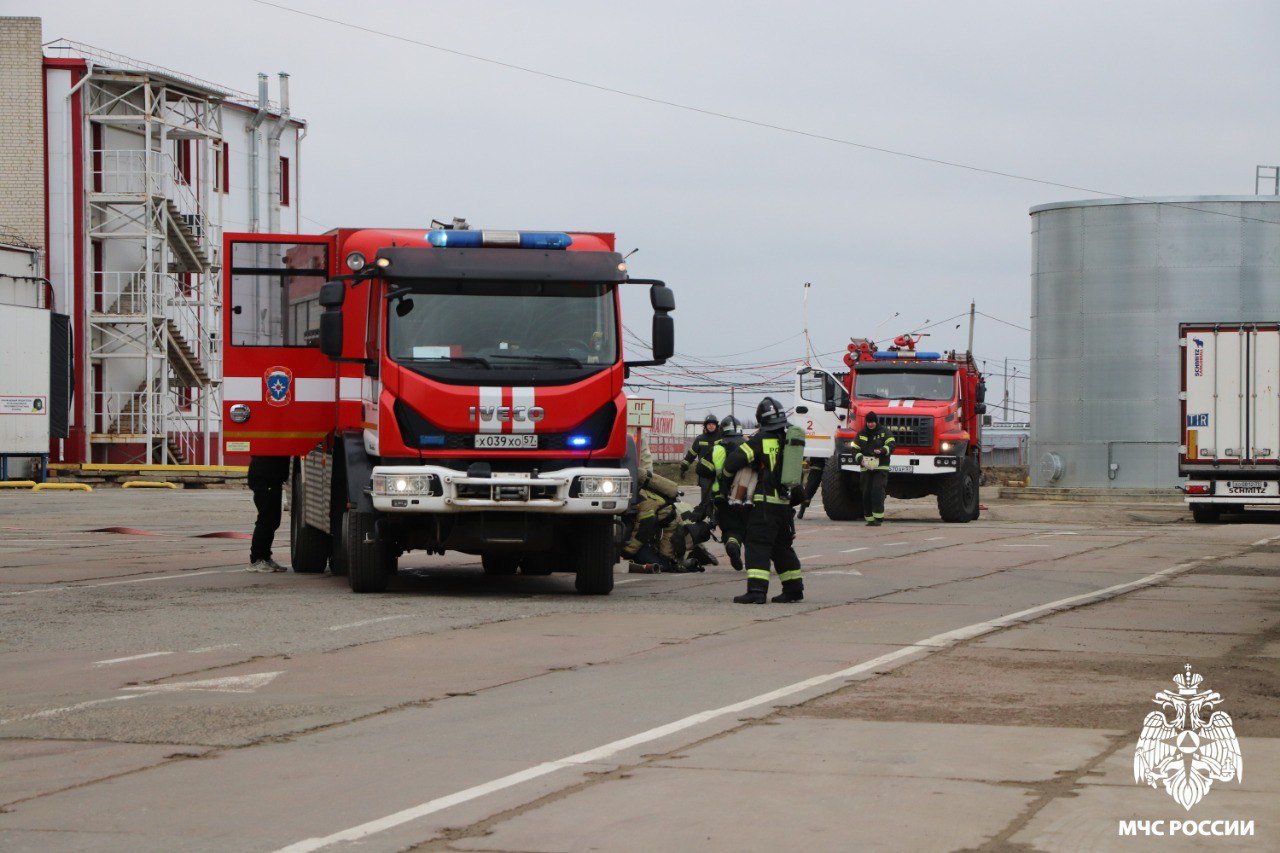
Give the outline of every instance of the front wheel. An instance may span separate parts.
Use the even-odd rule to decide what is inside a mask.
[[[300,471],[296,465],[291,479],[290,512],[290,553],[293,570],[298,573],[323,573],[328,565],[332,545],[330,536],[317,529],[306,524],[304,515],[305,503]]]
[[[579,593],[589,595],[608,595],[614,587],[613,569],[617,559],[613,521],[587,521],[579,527],[574,545],[576,570],[575,588]]]
[[[863,516],[861,497],[852,475],[841,469],[837,458],[833,457],[824,464],[820,486],[824,511],[829,519],[839,521],[861,520]]]
[[[979,476],[976,464],[966,459],[958,472],[947,477],[937,496],[939,513],[943,521],[950,523],[965,523],[977,519],[980,514]]]
[[[387,544],[378,537],[376,526],[376,517],[373,513],[348,510],[345,525],[344,541],[349,584],[352,591],[358,593],[381,592],[386,589],[392,572],[389,567]]]

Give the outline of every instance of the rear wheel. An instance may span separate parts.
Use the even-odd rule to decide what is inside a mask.
[[[330,536],[317,529],[306,524],[304,515],[305,505],[300,471],[295,468],[291,481],[290,520],[290,553],[293,570],[298,573],[319,573],[324,571],[327,566],[332,546]]]
[[[612,520],[584,522],[578,529],[574,545],[574,554],[576,569],[575,587],[579,593],[591,595],[608,595],[614,587],[613,569],[617,559],[617,553]]]
[[[966,523],[979,517],[980,504],[977,466],[970,460],[965,459],[958,473],[947,476],[937,496],[939,513],[943,521],[950,523]]]
[[[1191,510],[1193,519],[1196,523],[1207,524],[1215,524],[1221,521],[1222,509],[1218,506],[1213,504],[1203,503],[1191,504]]]
[[[487,552],[482,554],[482,564],[485,574],[502,576],[515,574],[519,567],[521,558],[519,554],[499,553]]]
[[[372,513],[348,510],[344,540],[349,584],[352,591],[357,593],[380,592],[385,590],[392,573],[389,569],[386,544],[378,538],[376,527],[376,516]]]
[[[863,516],[860,493],[856,490],[853,475],[841,469],[837,459],[833,457],[824,465],[821,482],[821,491],[824,511],[829,519],[840,521],[861,520]]]

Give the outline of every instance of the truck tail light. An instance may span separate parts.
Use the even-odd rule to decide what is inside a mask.
[[[1185,493],[1189,495],[1207,495],[1211,494],[1211,485],[1207,483],[1188,483],[1185,487]]]

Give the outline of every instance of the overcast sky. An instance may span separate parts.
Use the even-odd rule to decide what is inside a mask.
[[[840,350],[851,335],[884,336],[964,312],[973,297],[982,312],[1029,326],[1029,206],[1091,194],[945,167],[750,126],[548,79],[349,29],[243,0],[208,2],[0,0],[2,13],[43,16],[45,39],[72,38],[244,90],[254,90],[256,72],[290,72],[293,112],[310,123],[302,158],[303,212],[317,232],[336,225],[428,226],[430,219],[464,216],[478,226],[615,230],[622,250],[641,248],[631,262],[632,275],[663,278],[677,290],[678,353],[707,358],[764,347],[801,331],[802,283],[811,280],[810,329],[816,351]],[[1138,196],[1253,193],[1254,164],[1280,162],[1274,35],[1280,31],[1280,4],[1273,2],[787,2],[363,2],[281,0],[284,5],[550,73],[809,132],[1079,186]],[[979,317],[975,351],[992,363],[1009,356],[1025,374],[1029,334]],[[799,336],[728,361],[783,361],[804,354]],[[965,330],[953,322],[932,329],[931,348],[963,347]],[[648,337],[648,302],[631,298],[627,324]],[[699,409],[723,396],[687,397]]]

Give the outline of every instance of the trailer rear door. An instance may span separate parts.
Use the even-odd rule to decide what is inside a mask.
[[[1213,463],[1225,467],[1275,462],[1280,453],[1280,329],[1276,326],[1204,326],[1186,325],[1182,327],[1184,350],[1183,381],[1183,463]]]
[[[224,336],[223,427],[224,448],[228,454],[302,456],[312,448],[335,426],[338,389],[336,365],[318,350],[319,287],[331,276],[335,248],[332,236],[229,233],[224,238],[223,332]]]

